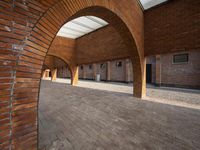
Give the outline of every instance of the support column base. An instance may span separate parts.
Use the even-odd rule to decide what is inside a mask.
[[[76,86],[78,83],[79,78],[77,77],[79,76],[78,73],[78,66],[72,66],[70,67],[71,69],[71,84],[72,86]]]

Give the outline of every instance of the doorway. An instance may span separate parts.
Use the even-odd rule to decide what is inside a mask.
[[[146,67],[146,82],[148,83],[152,83],[152,65],[151,64],[147,64]]]

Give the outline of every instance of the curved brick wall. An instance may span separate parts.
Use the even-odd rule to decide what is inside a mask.
[[[26,150],[37,149],[38,122],[37,115],[40,80],[43,63],[47,52],[56,34],[62,25],[68,21],[74,14],[85,8],[91,7],[93,9],[83,11],[83,15],[88,12],[91,14],[98,12],[97,16],[101,16],[115,27],[125,39],[133,51],[134,57],[136,57],[135,62],[136,70],[138,73],[136,88],[135,94],[141,95],[142,91],[143,75],[141,74],[144,69],[140,62],[143,58],[143,14],[137,2],[136,1],[122,0],[118,4],[118,1],[112,0],[42,0],[38,1],[32,0],[1,0],[0,3],[0,82],[0,147],[1,150],[13,149]],[[106,10],[107,13],[102,13],[100,12]],[[102,6],[100,7],[92,7],[90,6]]]

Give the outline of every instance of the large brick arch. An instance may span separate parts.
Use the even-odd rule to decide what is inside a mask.
[[[55,69],[57,70],[57,66],[55,66],[54,61],[53,62],[52,58],[55,58],[62,61],[65,65],[66,66],[67,66],[70,72],[71,80],[71,85],[77,84],[73,82],[77,82],[78,81],[74,81],[74,73],[75,69],[79,69],[76,67],[77,66],[73,64],[68,60],[64,57],[53,54],[47,54],[44,62],[43,67],[44,69],[44,66],[48,66],[46,67],[52,71]],[[63,66],[62,64],[59,66]]]
[[[65,66],[69,66],[69,61],[66,61],[66,60],[55,55],[51,55],[47,54],[45,60],[44,65],[48,66],[49,69],[56,69],[58,67]],[[57,61],[57,63],[56,65],[54,61]]]
[[[55,55],[55,54],[47,54],[45,60],[48,59],[48,57],[55,57],[56,59],[59,59],[62,60],[66,65],[70,66],[70,61],[66,59],[63,57],[58,55]],[[52,69],[53,69],[53,67],[55,67],[54,64],[52,64]],[[44,62],[44,64],[47,64]],[[52,62],[52,63],[54,63]]]
[[[5,27],[1,27],[0,42],[0,46],[1,50],[0,55],[0,66],[1,75],[0,98],[1,102],[0,119],[1,126],[0,127],[1,132],[0,143],[0,149],[17,149],[22,150],[33,149],[37,149],[38,141],[38,104],[39,90],[42,67],[48,50],[60,27],[74,17],[82,15],[89,14],[100,17],[107,21],[115,27],[130,47],[133,57],[135,84],[134,92],[136,97],[140,97],[145,94],[145,80],[143,80],[145,76],[144,58],[143,41],[143,14],[137,1],[123,0],[119,1],[113,0],[37,0],[19,0],[17,1],[13,0],[5,1],[0,1],[1,12],[0,17],[1,17],[0,24]]]

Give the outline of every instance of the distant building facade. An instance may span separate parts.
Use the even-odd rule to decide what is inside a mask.
[[[191,88],[200,89],[200,51],[191,51],[189,52],[184,52],[169,54],[152,56],[147,58],[146,68],[147,72],[146,78],[148,84],[149,83],[164,86],[182,87],[187,88]],[[120,82],[124,82],[128,83],[133,82],[133,76],[134,76],[132,68],[132,63],[130,59],[124,59],[122,60],[109,61],[105,62],[92,64],[82,65],[79,68],[79,79],[92,80],[96,80],[98,74],[100,76],[101,81]],[[58,69],[58,77],[63,78],[70,78],[70,72],[67,67],[63,67]]]

